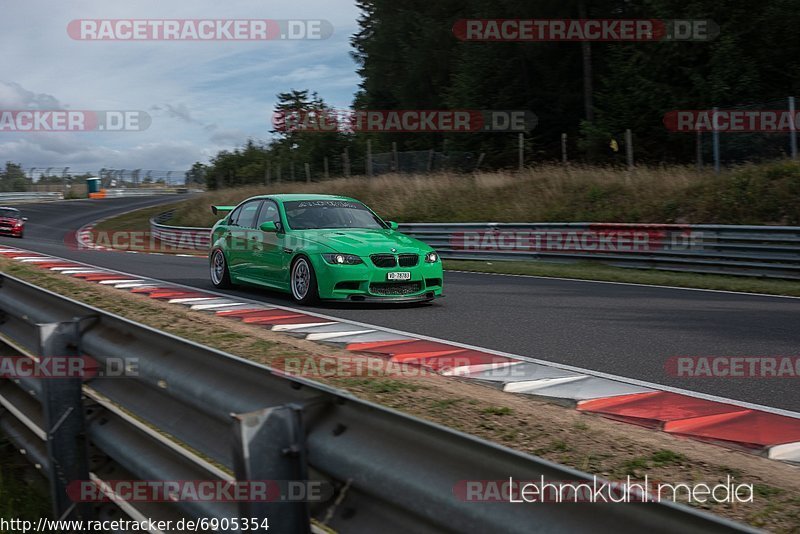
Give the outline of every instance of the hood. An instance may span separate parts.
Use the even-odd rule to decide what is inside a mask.
[[[396,253],[417,253],[421,254],[433,250],[430,246],[420,241],[393,230],[387,229],[329,229],[327,230],[306,230],[297,232],[298,236],[323,246],[330,248],[332,252],[339,252],[345,254],[354,254],[362,257],[378,253],[392,253],[392,249],[396,249]]]
[[[23,223],[22,219],[13,218],[9,217],[0,217],[0,223],[5,224],[9,224],[14,225],[18,223]]]

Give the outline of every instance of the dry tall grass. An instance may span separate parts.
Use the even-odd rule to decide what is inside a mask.
[[[323,193],[354,197],[364,202],[385,218],[402,222],[451,222],[484,221],[511,222],[553,221],[759,223],[798,224],[800,200],[800,166],[789,162],[779,162],[768,165],[741,167],[718,176],[683,166],[639,168],[631,172],[612,168],[544,166],[533,168],[523,173],[494,172],[473,174],[387,175],[372,178],[356,177],[308,184],[300,182],[247,187],[207,192],[189,200],[178,209],[172,223],[188,226],[210,226],[215,220],[209,209],[210,204],[235,204],[252,195],[279,193]],[[765,181],[788,193],[783,200],[773,198],[775,193]]]

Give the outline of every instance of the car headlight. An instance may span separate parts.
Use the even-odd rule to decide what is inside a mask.
[[[335,253],[333,254],[322,254],[325,261],[330,264],[339,265],[354,265],[363,263],[362,259],[356,255],[346,254],[341,254]]]
[[[438,254],[434,252],[430,252],[425,255],[425,262],[428,263],[434,263],[438,261],[439,259]]]

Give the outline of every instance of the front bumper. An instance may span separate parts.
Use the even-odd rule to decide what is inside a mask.
[[[442,296],[443,284],[443,271],[441,261],[426,264],[420,257],[420,263],[413,267],[380,268],[373,265],[367,257],[362,260],[366,263],[355,265],[330,265],[319,255],[311,259],[314,266],[321,300],[342,300],[362,302],[418,302],[427,301]],[[402,282],[389,282],[386,275],[391,272],[410,272],[410,279]]]
[[[432,291],[430,291],[425,293],[411,296],[375,296],[371,295],[367,296],[363,295],[351,295],[346,299],[353,302],[382,303],[407,303],[428,302],[433,300],[436,298],[440,298],[444,297],[441,293],[437,295]]]
[[[13,236],[18,237],[24,232],[24,227],[15,228],[13,227],[0,227],[0,234],[5,235],[9,235]]]

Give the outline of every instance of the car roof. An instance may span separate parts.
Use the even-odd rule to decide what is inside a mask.
[[[9,210],[11,210],[19,212],[19,209],[13,207],[5,206],[0,206],[0,209]]]
[[[334,195],[309,194],[275,194],[271,195],[265,195],[254,198],[270,198],[282,202],[310,200],[345,200],[352,201],[356,200],[349,197]]]

